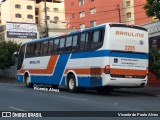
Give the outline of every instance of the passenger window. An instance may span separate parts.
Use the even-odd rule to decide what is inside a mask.
[[[30,44],[30,48],[31,46],[30,51],[30,56],[34,56],[34,51],[35,43],[31,43],[33,44]]]
[[[49,54],[53,53],[53,49],[54,51],[53,46],[53,41],[49,41],[49,47],[48,52]]]
[[[53,48],[55,52],[58,52],[59,44],[59,39],[55,39],[54,42]]]
[[[66,38],[66,47],[65,51],[68,52],[70,52],[72,48],[72,36],[70,36]]]
[[[88,42],[88,33],[84,33],[80,35],[80,49],[81,51],[86,50],[87,50]]]
[[[72,51],[77,51],[78,47],[78,36],[73,36],[73,42],[72,47]]]
[[[44,55],[48,54],[48,41],[44,41],[43,43],[44,45],[43,49],[43,53]]]
[[[92,31],[92,36],[91,49],[99,49],[97,48],[101,47],[103,39],[102,41],[102,31],[94,31],[93,33]]]
[[[34,54],[35,56],[40,55],[40,42],[38,43],[36,43],[35,46]]]
[[[26,57],[30,57],[30,49],[31,45],[29,44],[27,44],[26,55]]]
[[[65,46],[65,38],[61,38],[60,41],[60,46],[59,51],[62,52],[64,50]]]
[[[48,41],[43,41],[42,43],[41,41],[41,45],[40,54],[42,55],[46,55],[48,52]]]

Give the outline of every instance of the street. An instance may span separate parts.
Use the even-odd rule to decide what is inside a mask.
[[[26,88],[24,84],[12,83],[0,83],[0,111],[158,111],[160,110],[160,106],[159,101],[160,97],[138,95],[134,95],[122,93],[118,93],[114,92],[109,95],[99,95],[95,92],[91,91],[87,91],[80,93],[69,93],[65,88],[59,89],[59,92],[55,91],[34,90],[33,88]]]

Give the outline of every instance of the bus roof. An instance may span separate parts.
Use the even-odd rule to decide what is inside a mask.
[[[72,35],[83,32],[96,29],[104,28],[108,25],[112,27],[127,27],[131,28],[140,29],[146,31],[147,31],[147,29],[140,26],[133,25],[129,25],[122,23],[103,23],[105,24],[98,25],[94,27],[81,29],[80,30],[76,30],[68,33],[69,34],[64,34],[67,35]],[[35,42],[48,40],[54,38],[61,36],[63,36],[63,34],[61,35],[57,35],[49,37],[39,39],[35,39],[35,40],[22,43],[23,46],[23,44],[34,43]]]

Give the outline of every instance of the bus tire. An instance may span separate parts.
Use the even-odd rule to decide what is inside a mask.
[[[67,85],[68,91],[73,93],[77,92],[76,82],[75,78],[76,77],[72,74],[68,76],[67,81]]]
[[[25,74],[25,83],[26,87],[31,88],[33,88],[33,83],[30,82],[30,78],[28,74]]]

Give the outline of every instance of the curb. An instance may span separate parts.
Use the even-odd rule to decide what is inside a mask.
[[[147,91],[146,92],[140,91],[134,91],[120,90],[114,90],[113,92],[119,93],[123,93],[128,94],[137,95],[150,96],[154,97],[158,96],[160,96],[154,93],[146,93]]]

